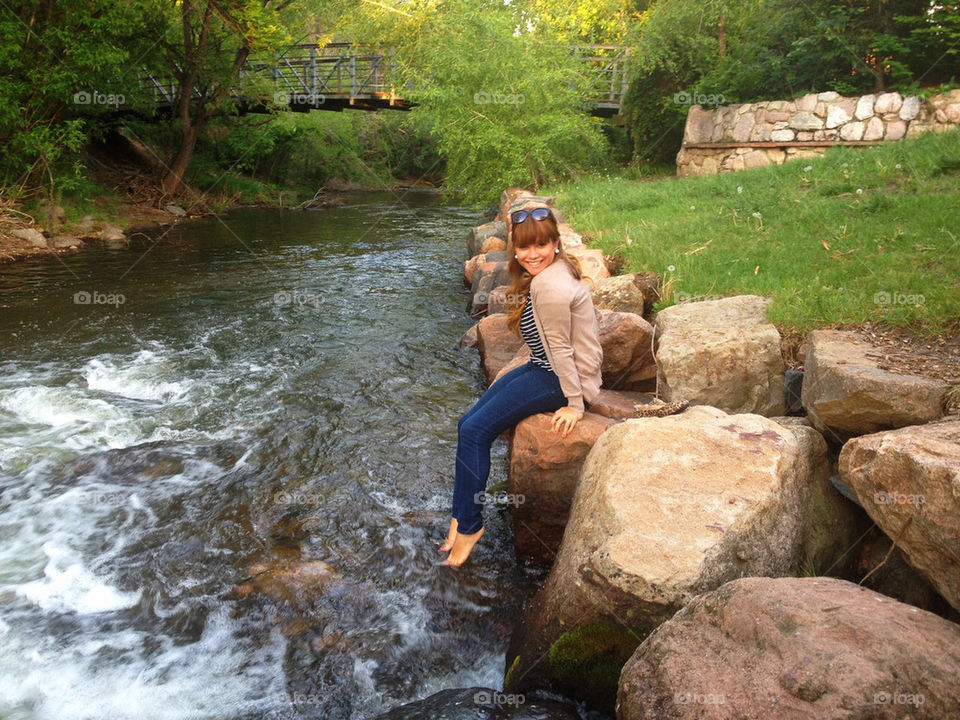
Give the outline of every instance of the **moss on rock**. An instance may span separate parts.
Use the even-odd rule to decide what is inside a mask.
[[[615,703],[621,669],[642,640],[624,628],[603,624],[578,627],[562,635],[551,647],[549,653],[550,674],[558,690],[598,708],[612,709]]]

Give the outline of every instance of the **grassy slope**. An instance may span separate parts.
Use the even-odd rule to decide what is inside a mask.
[[[592,238],[592,244],[625,261],[622,272],[653,270],[661,274],[667,289],[662,306],[685,300],[749,293],[773,297],[768,317],[775,323],[803,331],[820,326],[877,321],[893,326],[909,326],[926,334],[955,330],[960,316],[960,132],[955,131],[867,148],[835,148],[822,158],[794,160],[784,165],[703,178],[641,182],[612,178],[591,178],[546,190],[568,214],[577,230]]]

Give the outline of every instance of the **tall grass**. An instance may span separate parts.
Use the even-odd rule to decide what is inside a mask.
[[[667,291],[660,307],[676,302],[750,293],[772,297],[768,318],[779,325],[804,331],[817,327],[877,321],[892,326],[909,326],[927,335],[956,329],[960,315],[960,130],[866,148],[834,148],[821,158],[794,160],[783,165],[710,177],[642,182],[613,177],[595,177],[544,190],[555,195],[577,230],[587,235],[594,245],[623,260],[622,272],[653,270],[661,274]]]

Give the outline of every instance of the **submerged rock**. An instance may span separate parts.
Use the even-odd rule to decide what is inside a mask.
[[[656,720],[752,718],[815,718],[824,720],[856,718],[904,718],[940,720],[954,716],[960,706],[960,683],[956,682],[960,659],[960,625],[845,581],[829,578],[750,578],[733,581],[697,598],[647,638],[623,669],[617,701],[618,720]]]
[[[400,706],[379,716],[374,720],[579,720],[581,716],[574,705],[563,700],[522,694],[509,694],[487,688],[474,687],[470,688],[443,690],[425,699]]]
[[[311,602],[328,587],[330,583],[340,578],[329,564],[321,561],[276,560],[271,562],[255,564],[249,568],[249,578],[237,588],[237,592],[242,596],[257,592],[292,607],[297,607]]]

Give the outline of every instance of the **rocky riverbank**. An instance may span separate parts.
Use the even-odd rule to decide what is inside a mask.
[[[955,681],[960,609],[960,419],[955,414],[957,390],[942,378],[903,370],[925,363],[895,360],[857,330],[814,332],[801,343],[799,372],[783,356],[781,334],[765,317],[766,298],[747,296],[683,303],[653,313],[660,283],[653,273],[610,277],[607,260],[564,222],[561,235],[568,252],[581,260],[598,309],[604,352],[604,394],[565,441],[549,431],[548,415],[528,417],[511,432],[508,496],[525,498],[512,508],[517,558],[552,567],[544,586],[528,604],[507,653],[504,692],[510,696],[540,689],[559,691],[621,718],[764,717],[779,708],[793,717],[886,717],[941,718],[960,711],[960,686]],[[497,217],[470,232],[463,280],[471,287],[470,313],[480,319],[463,344],[477,347],[488,381],[526,359],[525,348],[506,330],[503,299],[507,279],[505,216],[532,194],[513,188],[503,194]],[[679,413],[655,418],[659,401],[690,405]]]
[[[123,203],[110,213],[110,221],[99,220],[92,215],[85,215],[75,222],[67,222],[64,207],[54,205],[45,206],[34,216],[13,208],[4,208],[0,213],[0,264],[26,259],[69,255],[91,246],[104,246],[117,249],[129,246],[130,238],[138,232],[151,232],[189,216],[188,212],[178,205],[169,204],[162,210],[147,204]]]

